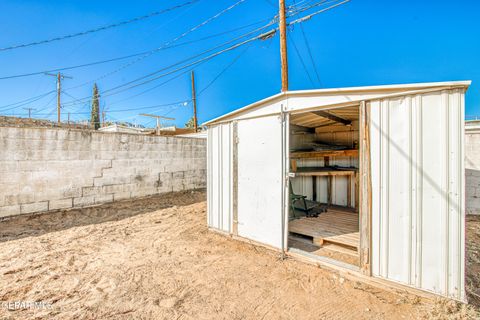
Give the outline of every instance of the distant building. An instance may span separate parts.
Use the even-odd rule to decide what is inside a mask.
[[[129,133],[134,134],[143,134],[145,135],[152,134],[156,131],[154,129],[146,128],[133,127],[117,124],[113,124],[111,125],[99,128],[98,131],[109,132]]]
[[[480,133],[480,120],[468,120],[466,121],[465,122],[465,129],[466,133],[475,132]]]
[[[193,128],[178,128],[175,126],[171,126],[169,127],[164,127],[159,129],[159,131],[160,135],[175,136],[189,134],[195,133]]]

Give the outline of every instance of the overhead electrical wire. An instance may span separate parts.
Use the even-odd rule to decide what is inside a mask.
[[[75,69],[93,66],[117,61],[135,57],[147,54],[157,49],[150,50],[128,55],[102,60],[71,66],[51,69],[20,74],[6,76],[0,77],[0,80],[4,80],[45,74],[46,73],[51,73]],[[187,45],[194,43],[203,41],[238,31],[270,20],[272,19],[264,19],[259,21],[246,25],[211,35],[197,39],[183,42],[175,45],[166,46],[166,47],[162,49],[169,49]]]
[[[295,20],[287,24],[289,26],[311,19],[314,16],[320,13],[327,11],[340,5],[350,1],[351,0],[345,0],[336,4],[313,13]],[[184,68],[193,65],[191,64],[183,67],[175,70],[141,83],[127,87],[126,91],[127,90],[150,82],[177,71],[184,69]],[[163,68],[155,72],[131,81],[108,90],[106,91],[111,91],[127,85],[141,80],[147,78],[168,68]],[[272,36],[276,33],[277,27],[269,32],[259,36],[259,39]],[[237,47],[236,45],[226,51],[235,49]],[[204,59],[211,59],[218,54],[214,54],[213,57],[208,57]],[[318,6],[318,3],[316,3],[310,7]],[[126,90],[120,91],[112,94],[120,93]],[[198,63],[204,60],[200,58],[200,61],[194,63]],[[251,41],[258,39],[256,38],[252,38]],[[320,3],[328,3],[325,1],[322,1]],[[269,25],[273,24],[274,22],[273,20]],[[242,43],[241,45],[246,44]],[[223,53],[224,51],[219,52]],[[178,65],[179,63],[175,64]]]
[[[350,0],[344,0],[326,8],[319,10],[311,14],[304,16],[293,21],[289,23],[287,23],[288,26],[303,22],[309,20],[315,16],[321,13],[328,11],[346,3],[350,2]],[[322,1],[322,4],[328,4],[324,1]],[[329,1],[328,3],[336,2],[334,1]]]
[[[264,40],[269,38],[273,36],[277,32],[278,28],[274,28],[266,32],[225,49],[210,55],[187,65],[161,75],[138,84],[131,86],[126,89],[119,92],[113,93],[116,94],[124,91],[150,82],[172,73],[183,69],[191,66],[198,63],[202,63],[215,57],[220,54],[239,48],[238,47],[259,39]],[[299,23],[306,21],[310,19],[314,16],[327,11],[345,3],[349,2],[351,0],[345,0],[336,4],[295,20],[287,24],[287,26],[292,26]]]
[[[221,44],[185,59],[168,66],[155,71],[130,81],[106,90],[103,93],[103,97],[108,96],[119,93],[126,90],[119,91],[112,94],[111,92],[122,88],[128,86],[127,90],[128,89],[142,85],[158,79],[189,67],[194,65],[200,63],[205,60],[209,60],[214,57],[222,53],[226,52],[222,50],[209,56],[203,58],[195,61],[191,63],[168,72],[162,74],[154,78],[143,81],[141,84],[133,84],[135,83],[153,76],[157,74],[175,67],[194,59],[202,56],[217,49],[221,48],[225,46],[252,34],[259,32],[271,26],[274,22],[272,22],[241,35],[233,39],[231,39]],[[253,41],[266,36],[265,34],[262,34],[249,39],[246,43]],[[227,48],[227,52],[228,51],[232,50],[240,46],[237,44]],[[89,96],[79,99],[81,101],[92,98]],[[266,33],[270,34],[274,34],[276,32],[272,30]],[[240,43],[241,46],[245,43]]]
[[[247,46],[246,46],[244,50],[238,55],[227,65],[222,69],[220,73],[216,76],[203,88],[199,91],[198,96],[199,97],[201,96],[203,92],[204,92],[228,70],[231,67],[247,52],[251,45],[251,44]]]
[[[312,62],[313,67],[317,80],[322,87],[322,82],[320,77],[319,74],[317,66],[313,57],[312,51],[309,44],[307,37],[302,24],[300,24],[301,33],[302,33],[305,44],[310,58],[311,64]]]
[[[27,105],[33,102],[40,100],[45,97],[55,92],[57,90],[53,90],[43,94],[21,101],[14,103],[2,106],[0,108],[2,108],[0,111],[1,112],[19,108],[25,105]],[[10,107],[13,106],[15,107]]]
[[[322,86],[322,82],[319,75],[318,69],[316,65],[315,60],[313,57],[312,51],[309,44],[303,25],[304,24],[300,24],[300,27],[303,39],[308,52],[309,58],[314,70],[315,75],[319,85]],[[307,71],[309,79],[312,83],[313,86],[314,84],[309,74]],[[298,55],[299,55],[300,58],[300,54],[294,43],[294,45]],[[306,67],[305,65],[302,58],[301,59],[305,69],[306,71]],[[297,6],[296,0],[293,0],[295,6],[296,4]],[[292,41],[294,41],[293,38],[292,36]]]
[[[144,81],[137,84],[132,85],[120,91],[115,92],[109,95],[121,93],[122,92],[145,84],[189,67],[201,62],[209,60],[221,54],[235,49],[241,46],[256,40],[261,39],[266,39],[273,36],[277,32],[278,28],[274,28],[269,31],[244,41],[227,48],[203,58],[202,58],[184,66],[178,68],[155,77]],[[345,3],[349,2],[351,0],[345,0],[331,6],[317,11],[313,13],[295,20],[288,23],[287,22],[287,26],[292,26],[299,23],[306,21],[310,19],[314,16],[327,11]],[[107,90],[107,92],[113,91],[126,85],[131,84],[136,82],[147,78],[155,74],[165,70],[167,68],[163,68],[154,72],[131,81],[113,88]]]
[[[56,96],[53,96],[48,102],[36,111],[31,114],[36,115],[38,116],[40,111],[44,110],[46,108],[51,105],[51,103],[55,100]],[[56,105],[48,115],[49,118],[57,109]]]
[[[143,20],[156,16],[178,9],[192,4],[201,0],[191,0],[181,4],[173,6],[169,8],[157,11],[141,16],[137,17],[127,20],[107,25],[84,31],[52,38],[28,43],[15,45],[6,47],[0,48],[0,52],[10,50],[22,48],[39,45],[72,38],[89,34],[101,31],[122,26]]]
[[[114,95],[151,82],[174,73],[204,62],[224,53],[235,49],[243,45],[259,39],[265,39],[273,36],[277,32],[278,28],[274,28],[269,31],[256,36],[247,40],[241,42],[222,50],[188,64],[139,83],[133,84],[134,83],[147,78],[153,75],[172,67],[170,66],[159,70],[126,83],[104,91],[103,97]],[[342,2],[318,11],[311,14],[295,20],[287,24],[289,26],[303,22],[320,13],[329,10],[343,3],[350,2],[346,0]],[[130,84],[132,85],[118,91],[110,93],[108,93]],[[90,97],[86,97],[78,100],[86,99],[90,99]],[[146,91],[149,91],[159,86],[156,86]],[[172,65],[179,65],[185,61]],[[257,29],[264,29],[266,26]],[[273,21],[269,24],[267,26],[273,24]],[[213,51],[211,49],[204,52]],[[244,35],[237,38],[242,38]],[[185,60],[191,60],[190,58]]]
[[[247,0],[240,0],[235,3],[224,9],[219,12],[201,23],[186,31],[180,35],[173,39],[152,50],[136,59],[112,71],[105,74],[94,80],[86,82],[77,86],[72,87],[68,89],[77,88],[89,84],[93,82],[98,81],[123,70],[143,60],[159,51],[164,49],[179,40],[185,37],[189,34],[193,32],[214,20],[246,1]]]
[[[252,42],[259,39],[264,40],[273,36],[277,32],[278,28],[275,28],[270,30],[259,35],[253,37],[209,55],[193,62],[153,78],[126,88],[126,89],[108,95],[116,94],[132,88],[140,86],[163,77],[185,69],[204,62],[209,60],[219,55],[224,53],[235,49],[241,46]],[[351,0],[345,0],[331,6],[302,17],[288,23],[286,24],[289,26],[296,24],[301,23],[310,19],[316,15],[339,6],[350,1]],[[131,81],[127,84],[138,81],[138,79]],[[118,88],[119,86],[115,88],[110,89],[110,91]],[[83,98],[78,100],[81,102],[85,98]],[[151,74],[146,76],[148,77],[152,75]],[[120,86],[121,87],[125,86],[125,84]],[[144,76],[139,79],[145,78]],[[158,71],[154,73],[158,73]]]
[[[298,48],[295,43],[294,38],[289,35],[288,37],[290,40],[299,58],[303,68],[313,87],[315,84],[309,72]]]
[[[171,102],[173,103],[160,104],[151,106],[147,106],[132,108],[113,110],[108,111],[108,113],[115,113],[133,111],[152,109],[156,108],[163,107],[173,106],[181,104],[187,104],[192,100],[181,100],[183,101]],[[83,112],[70,112],[71,115],[75,115],[90,114],[90,111],[87,111]]]
[[[202,41],[236,31],[264,22],[268,21],[273,19],[265,19],[243,26],[219,33],[198,39],[185,42],[175,45],[164,45],[160,47],[150,50],[128,55],[98,61],[65,67],[56,68],[33,72],[0,77],[0,80],[4,80],[38,75],[42,75],[45,73],[49,73],[70,70],[80,68],[88,67],[100,64],[108,63],[135,57],[144,55],[148,55],[157,51],[161,49],[167,49],[181,46],[197,42]],[[70,87],[69,89],[75,88],[80,86]],[[232,6],[238,5],[240,3],[237,3]],[[224,10],[230,10],[230,7]],[[216,15],[222,14],[223,11]],[[90,83],[94,81],[94,80],[87,82]],[[116,72],[112,72],[108,74],[115,73]]]
[[[149,51],[136,54],[131,56],[143,56],[138,59],[122,67],[91,81],[89,81],[80,85],[68,88],[66,89],[72,89],[80,87],[98,80],[102,79],[107,76],[120,71],[129,66],[166,47],[170,44],[172,44],[182,38],[201,27],[216,19],[225,13],[231,10],[240,4],[247,0],[240,0],[223,10],[222,10],[213,16],[209,18],[185,32],[179,36],[161,46]],[[68,69],[72,69],[85,66],[91,65],[118,60],[130,57],[130,56],[125,56],[127,57],[123,57],[106,60],[96,63],[80,65],[79,66],[69,67]],[[267,20],[261,20],[263,21],[256,22],[249,25],[213,35],[214,36],[221,35],[227,33],[236,31],[247,27],[253,25],[260,23]],[[33,74],[26,74],[23,75],[4,77],[5,79],[18,77],[21,76],[28,76]],[[53,72],[63,70],[68,70],[65,68],[57,68],[59,69],[50,70],[48,71]],[[35,72],[34,74],[39,74],[45,72]],[[213,36],[208,36],[207,39]],[[196,41],[190,41],[191,43]],[[10,106],[8,105],[3,107]]]

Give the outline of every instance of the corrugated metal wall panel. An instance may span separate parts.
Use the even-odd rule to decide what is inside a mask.
[[[464,222],[463,177],[463,120],[463,92],[454,90],[370,102],[371,165],[372,171],[372,271],[374,275],[458,299],[463,300],[464,284],[463,260],[464,250],[463,228]]]
[[[283,224],[282,215],[283,174],[282,169],[283,156],[282,151],[282,122],[280,117],[276,115],[265,117],[238,121],[238,230],[240,236],[280,249],[282,245],[282,228]]]
[[[232,197],[232,134],[231,125],[228,123],[210,127],[208,130],[208,139],[207,143],[208,151],[208,159],[207,163],[208,167],[207,199],[208,205],[208,225],[213,228],[230,233],[232,229],[232,214],[233,210]]]

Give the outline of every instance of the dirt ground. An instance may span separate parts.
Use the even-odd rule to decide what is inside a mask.
[[[470,303],[480,307],[480,215],[475,216],[467,216],[466,221],[466,254],[467,258],[466,267],[466,287],[468,298]]]
[[[277,253],[245,243],[233,240],[207,230],[205,194],[201,192],[186,192],[132,201],[120,202],[87,209],[16,218],[0,222],[0,319],[279,319],[471,319],[477,316],[473,307],[443,300],[428,301],[405,294],[389,292],[345,279],[333,273],[291,259],[281,260]],[[469,275],[469,291],[478,295],[478,273],[480,234],[480,219],[469,220],[469,236],[479,240],[475,247],[469,246],[469,253],[475,255],[469,263],[469,270],[477,270],[476,278]],[[41,308],[13,308],[11,304],[16,301],[38,301],[47,303]]]

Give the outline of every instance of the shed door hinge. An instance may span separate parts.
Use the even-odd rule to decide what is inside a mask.
[[[237,135],[234,140],[234,141],[237,145],[239,142],[239,138]]]

